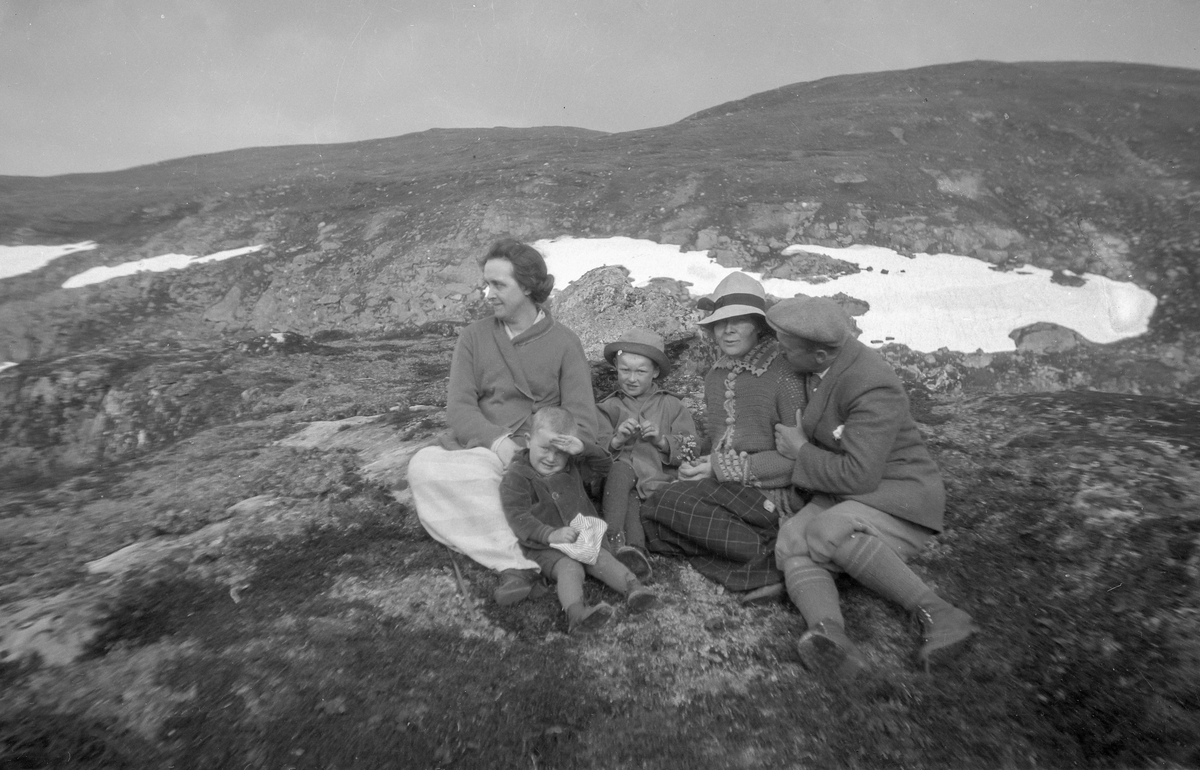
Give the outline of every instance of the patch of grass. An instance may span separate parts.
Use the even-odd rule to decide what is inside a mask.
[[[164,577],[130,581],[125,585],[89,648],[89,655],[104,655],[119,644],[137,646],[149,644],[178,633],[191,624],[193,618],[210,610],[216,602],[227,599],[227,593],[219,586],[180,577]]]
[[[81,715],[55,712],[40,708],[32,708],[17,714],[0,714],[0,768],[7,770],[36,770],[68,767],[83,770],[119,770],[154,767],[162,759],[157,750],[145,741],[111,724]]]

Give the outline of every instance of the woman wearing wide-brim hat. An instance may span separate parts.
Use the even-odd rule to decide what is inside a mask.
[[[647,547],[657,553],[688,557],[697,570],[734,591],[756,591],[755,596],[782,596],[782,576],[774,562],[774,545],[781,517],[798,510],[804,502],[791,486],[792,462],[775,450],[775,425],[795,426],[798,411],[807,404],[803,382],[785,362],[766,319],[766,295],[762,284],[743,272],[733,272],[720,282],[713,293],[697,304],[709,313],[699,324],[721,354],[705,378],[705,443],[697,460],[680,466],[679,479],[651,497],[642,510]]]

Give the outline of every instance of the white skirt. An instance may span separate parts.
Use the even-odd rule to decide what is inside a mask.
[[[408,467],[408,481],[420,522],[432,538],[464,554],[481,565],[495,570],[518,569],[538,570],[538,565],[524,556],[503,512],[499,491],[504,467],[498,456],[487,448],[446,450],[437,445],[419,450],[412,458]]]

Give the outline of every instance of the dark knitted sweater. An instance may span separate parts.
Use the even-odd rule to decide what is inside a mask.
[[[790,487],[794,463],[775,451],[775,424],[796,425],[796,411],[807,406],[803,381],[787,364],[774,340],[770,339],[762,342],[741,359],[735,361],[725,357],[717,361],[705,378],[707,447],[717,480],[739,482],[749,486],[767,489]]]

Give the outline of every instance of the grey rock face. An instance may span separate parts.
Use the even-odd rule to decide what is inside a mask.
[[[604,346],[632,327],[646,328],[661,335],[668,346],[696,337],[696,322],[700,316],[685,286],[681,282],[668,279],[655,279],[642,289],[634,287],[626,269],[617,265],[593,269],[552,298],[554,317],[576,332],[590,361],[602,360]]]

